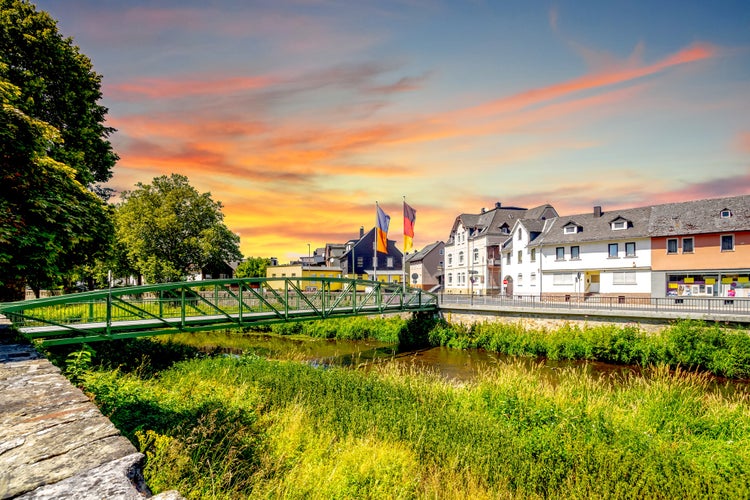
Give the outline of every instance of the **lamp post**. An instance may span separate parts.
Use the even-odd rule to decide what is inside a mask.
[[[308,249],[308,258],[312,257],[311,256],[311,244],[309,243],[307,243]]]

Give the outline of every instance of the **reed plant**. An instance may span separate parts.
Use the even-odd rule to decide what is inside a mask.
[[[554,360],[593,360],[619,364],[647,366],[654,364],[662,364],[675,368],[703,371],[730,378],[750,378],[750,332],[745,328],[698,321],[678,321],[655,333],[649,333],[632,324],[623,326],[614,324],[585,326],[567,324],[555,329],[532,329],[519,322],[510,324],[502,323],[477,323],[470,326],[439,323],[428,333],[431,344],[463,349],[476,348],[516,356],[542,357]]]
[[[706,376],[660,367],[645,368],[642,376],[619,375],[595,380],[581,371],[565,370],[555,383],[518,362],[500,363],[473,382],[455,383],[412,367],[378,366],[366,372],[241,356],[184,361],[148,380],[116,371],[91,373],[83,379],[86,388],[109,417],[147,455],[146,479],[155,491],[175,488],[188,498],[466,498],[623,498],[646,497],[675,498],[743,498],[750,492],[750,405],[747,394],[724,395],[710,388]]]

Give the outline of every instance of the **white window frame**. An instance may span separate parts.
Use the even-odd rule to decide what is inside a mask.
[[[556,261],[561,261],[565,259],[565,248],[563,247],[556,247],[555,252]]]
[[[676,254],[679,252],[679,242],[677,238],[668,238],[666,241],[666,253],[671,255]],[[674,251],[670,251],[670,242],[674,242]]]
[[[626,257],[635,257],[636,255],[637,248],[636,246],[636,242],[626,242],[625,245],[625,253]],[[632,245],[632,252],[629,253],[628,250],[629,245]]]
[[[692,237],[683,237],[682,240],[682,253],[685,254],[691,254],[695,252],[695,245],[694,238]],[[691,250],[685,250],[685,244],[688,241],[690,241]]]
[[[627,221],[625,220],[616,220],[611,223],[611,229],[614,230],[622,230],[627,229]]]
[[[553,273],[553,286],[566,286],[574,284],[574,275],[570,273]]]
[[[619,244],[617,243],[609,243],[608,246],[608,253],[607,251],[608,258],[612,259],[619,258]],[[615,250],[614,254],[614,256],[612,250],[614,249]]]
[[[571,224],[564,227],[564,234],[574,234],[578,232],[578,227],[575,225]]]
[[[637,275],[635,271],[613,271],[613,285],[637,285]]]
[[[722,234],[720,237],[720,246],[721,252],[731,252],[735,250],[735,239],[734,234]],[[723,244],[726,237],[732,238],[731,239],[731,248],[729,249],[724,249],[724,245]]]

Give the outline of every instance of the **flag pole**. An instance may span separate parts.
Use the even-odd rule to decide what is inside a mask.
[[[374,233],[373,246],[373,261],[374,277],[374,281],[377,281],[377,253],[378,231],[378,226],[379,228],[378,219],[378,214],[377,210],[378,206],[378,202],[376,200],[376,224]]]
[[[404,251],[402,254],[402,280],[403,294],[405,295],[407,291],[406,270],[405,264],[406,260],[406,243],[405,241],[406,235],[404,235],[404,248],[403,246]],[[405,195],[403,195],[403,203],[405,208],[406,203],[405,199]]]

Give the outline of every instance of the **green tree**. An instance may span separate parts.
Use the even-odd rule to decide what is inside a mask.
[[[108,180],[118,158],[107,139],[114,129],[104,126],[107,108],[97,103],[101,98],[101,76],[93,71],[91,61],[72,42],[72,38],[65,38],[58,32],[56,21],[44,11],[39,11],[29,2],[21,0],[0,0],[0,78],[16,86],[21,92],[17,105],[21,111],[56,128],[60,133],[61,141],[49,144],[49,156],[54,159],[75,169],[78,180],[85,185]]]
[[[109,210],[105,203],[77,180],[75,170],[47,155],[49,145],[57,143],[60,139],[57,129],[24,113],[15,105],[20,95],[20,89],[0,79],[0,186],[0,300],[22,300],[26,283],[36,290],[56,282],[62,274],[75,265],[89,261],[97,254],[100,243],[109,241],[113,231]]]
[[[267,268],[270,264],[270,259],[259,257],[249,257],[239,264],[239,265],[235,271],[235,277],[240,278],[244,278],[265,277]]]
[[[113,130],[102,125],[107,110],[96,102],[101,98],[100,76],[93,72],[89,59],[80,54],[69,38],[64,38],[58,33],[56,23],[48,14],[36,11],[33,5],[21,0],[0,0],[0,168],[0,300],[22,299],[26,284],[35,289],[60,282],[62,277],[71,275],[74,268],[88,265],[109,245],[113,231],[110,211],[102,199],[95,195],[91,183],[107,180],[117,159],[107,138]]]
[[[138,183],[136,190],[124,192],[115,213],[116,237],[125,247],[127,257],[137,271],[149,282],[163,282],[180,280],[206,266],[241,259],[238,236],[230,231],[223,222],[222,204],[212,200],[210,193],[201,194],[190,185],[187,177],[177,174],[153,178],[152,184]]]

